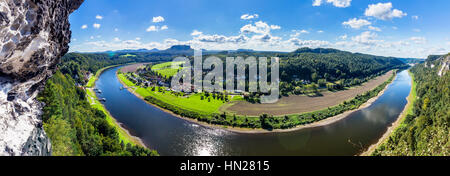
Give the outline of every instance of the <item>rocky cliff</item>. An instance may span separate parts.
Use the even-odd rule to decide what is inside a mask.
[[[45,82],[52,74],[59,60],[68,50],[71,34],[68,16],[81,5],[84,0],[0,0],[0,155],[51,155],[51,144],[42,127],[41,114],[42,104],[36,100],[36,96],[43,86]]]
[[[442,60],[441,63],[441,67],[438,73],[438,74],[440,77],[444,76],[446,72],[450,69],[450,54],[446,54],[448,55],[442,57],[441,60]]]

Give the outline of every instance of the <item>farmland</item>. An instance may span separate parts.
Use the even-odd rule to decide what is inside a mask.
[[[326,92],[322,93],[322,96],[316,96],[316,97],[301,95],[292,95],[288,97],[284,97],[280,99],[277,103],[271,104],[254,104],[247,102],[243,101],[235,102],[231,102],[230,101],[231,105],[221,109],[224,111],[231,112],[241,115],[250,115],[255,116],[260,115],[264,113],[272,115],[276,115],[295,114],[315,111],[323,109],[337,105],[345,101],[353,98],[358,95],[362,94],[373,89],[389,79],[392,76],[393,72],[392,70],[384,75],[376,78],[365,83],[363,85],[336,92]]]

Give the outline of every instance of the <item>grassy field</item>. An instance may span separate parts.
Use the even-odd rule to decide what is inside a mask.
[[[136,55],[134,55],[127,53],[129,54],[119,56],[121,57],[125,57],[123,58],[132,57],[136,57]]]
[[[163,63],[152,66],[151,70],[162,75],[163,76],[168,78],[173,76],[183,67],[181,67],[177,69],[171,68],[173,63],[179,66],[185,62],[166,62],[164,63]]]
[[[192,94],[188,96],[183,97],[181,96],[177,96],[173,94],[169,91],[161,92],[158,91],[158,86],[153,92],[151,87],[145,88],[137,86],[126,78],[124,74],[118,74],[119,79],[128,87],[133,89],[136,93],[143,97],[150,96],[167,103],[176,106],[189,110],[205,114],[219,113],[219,108],[226,103],[221,100],[215,99],[210,97],[208,102],[208,98],[204,98],[204,100],[201,100],[201,96],[204,94]],[[238,97],[233,98],[238,100]]]

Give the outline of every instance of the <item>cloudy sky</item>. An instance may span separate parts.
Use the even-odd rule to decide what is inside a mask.
[[[298,0],[269,1],[265,0],[229,0],[225,1],[211,0],[134,0],[130,1],[118,0],[87,0],[80,9],[70,16],[72,33],[71,51],[90,52],[125,49],[155,48],[164,49],[177,44],[187,44],[196,49],[222,50],[235,49],[250,49],[272,51],[292,51],[300,47],[326,47],[385,56],[424,58],[430,54],[441,54],[450,52],[450,10],[450,1],[446,0]]]

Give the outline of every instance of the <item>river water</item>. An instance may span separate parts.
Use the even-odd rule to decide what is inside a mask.
[[[324,126],[304,129],[283,133],[251,134],[242,134],[220,129],[215,129],[198,125],[176,117],[153,106],[146,103],[125,89],[120,90],[122,86],[115,74],[118,68],[116,67],[103,72],[96,83],[96,87],[103,92],[97,96],[108,100],[103,104],[117,120],[134,135],[142,139],[147,146],[158,151],[162,155],[171,155],[182,156],[186,155],[205,156],[215,155],[224,156],[242,156],[266,156],[279,155],[283,156],[334,155],[356,155],[378,140],[392,123],[397,119],[407,102],[406,97],[410,94],[411,79],[406,70],[398,73],[393,83],[389,85],[385,92],[369,107],[356,111],[340,121]]]

